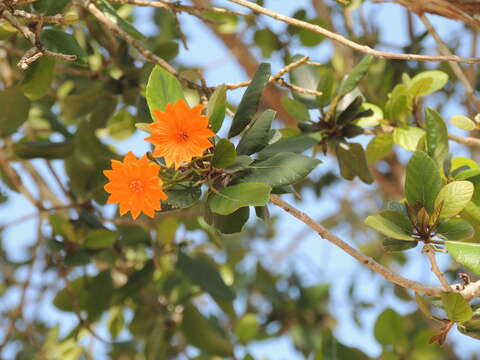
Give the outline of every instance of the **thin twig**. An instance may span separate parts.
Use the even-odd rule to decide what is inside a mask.
[[[229,1],[240,5],[250,9],[255,12],[262,14],[291,25],[303,28],[322,35],[360,52],[382,58],[404,60],[427,61],[450,61],[472,63],[480,62],[480,58],[467,58],[456,56],[433,56],[387,52],[376,50],[364,45],[361,45],[338,34],[327,30],[319,26],[274,12],[247,0],[229,0]]]
[[[450,284],[447,281],[444,276],[444,275],[438,266],[436,259],[435,250],[433,246],[434,245],[426,244],[423,249],[422,252],[424,252],[427,256],[430,262],[431,266],[431,270],[436,276],[439,280],[443,287],[446,292],[450,292],[451,290]]]
[[[282,200],[277,195],[270,195],[270,201],[277,206],[293,216],[308,226],[326,240],[337,246],[364,265],[382,276],[387,280],[400,286],[424,294],[431,296],[438,296],[444,291],[444,287],[425,285],[421,283],[407,279],[393,272],[360,251],[352,247],[347,243],[329,231],[306,214],[297,209],[291,205]],[[480,281],[466,285],[460,284],[455,284],[451,286],[452,291],[458,292],[467,299],[480,296]]]
[[[464,145],[476,147],[480,147],[480,139],[472,137],[464,137],[451,134],[448,135],[448,136],[450,140],[452,140],[456,142]]]

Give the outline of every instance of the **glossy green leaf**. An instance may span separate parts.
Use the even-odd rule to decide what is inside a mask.
[[[446,241],[446,247],[449,253],[453,258],[456,261],[469,269],[478,275],[480,275],[480,244],[473,243]]]
[[[393,133],[385,133],[383,134],[378,134],[371,140],[367,146],[366,151],[366,157],[368,162],[375,162],[382,159],[386,156],[392,151],[393,145]]]
[[[267,146],[262,150],[258,153],[258,157],[262,159],[283,152],[301,153],[305,151],[319,143],[322,139],[322,135],[319,133],[304,133],[302,134],[283,138]]]
[[[408,218],[402,214],[398,212],[391,210],[384,210],[376,215],[368,216],[365,220],[366,224],[382,234],[394,239],[401,240],[415,240],[412,236],[413,228]]]
[[[263,149],[268,143],[270,136],[270,129],[273,121],[276,115],[275,111],[269,109],[262,113],[255,121],[251,127],[247,129],[237,146],[237,151],[239,155],[249,155],[257,152]]]
[[[462,322],[467,321],[471,319],[473,314],[472,308],[468,302],[461,294],[453,292],[447,293],[442,293],[441,298],[443,304],[449,320],[456,322]]]
[[[365,76],[372,61],[373,57],[369,55],[363,58],[352,70],[350,73],[344,80],[341,84],[338,93],[339,96],[343,96],[350,92],[357,86],[361,79]]]
[[[192,283],[199,286],[203,290],[208,293],[214,298],[225,301],[234,301],[235,295],[231,288],[227,286],[218,271],[217,267],[205,258],[200,256],[192,257],[182,252],[179,252],[178,257],[177,266]]]
[[[407,201],[411,206],[415,206],[417,202],[427,209],[427,210],[431,215],[435,207],[435,200],[442,186],[442,181],[440,175],[439,169],[435,162],[424,152],[420,151],[415,151],[410,160],[406,168],[405,193]]]
[[[262,183],[241,183],[236,185],[232,185],[221,189],[219,192],[214,194],[209,200],[209,205],[212,212],[223,215],[228,215],[234,212],[241,207],[250,206],[263,206],[268,202],[271,189],[269,185]]]
[[[371,126],[376,126],[380,124],[380,122],[383,118],[383,112],[381,108],[376,105],[369,103],[363,102],[360,108],[360,111],[370,110],[374,113],[372,115],[368,116],[361,117],[356,119],[354,123],[358,126],[364,127]]]
[[[357,176],[365,183],[369,184],[373,183],[373,179],[368,167],[365,152],[362,146],[357,143],[341,143],[335,147],[337,158],[339,163],[341,176],[348,180],[353,180]]]
[[[2,109],[0,113],[0,137],[6,136],[16,132],[19,127],[27,120],[30,106],[30,101],[23,94],[20,88],[16,87],[0,91],[0,108]]]
[[[393,134],[393,139],[394,143],[411,152],[416,151],[421,138],[425,136],[425,131],[417,127],[409,126],[404,127],[395,127]]]
[[[21,88],[26,97],[27,97],[31,100],[37,100],[46,95],[51,88],[51,86],[55,73],[55,59],[50,57],[43,56],[33,63],[25,72],[25,76],[21,84]]]
[[[212,165],[217,168],[225,168],[234,164],[236,160],[237,155],[234,144],[227,139],[221,139],[215,146],[214,155],[212,161]]]
[[[209,123],[211,127],[213,132],[217,133],[222,126],[225,117],[226,109],[226,85],[219,85],[215,90],[211,96],[208,103],[206,115],[209,117]]]
[[[253,163],[249,168],[251,169],[241,178],[241,182],[262,182],[274,187],[293,184],[301,180],[313,170],[320,162],[320,160],[293,153],[278,153],[267,159]]]
[[[290,115],[298,121],[310,121],[310,116],[308,108],[302,103],[301,102],[294,99],[292,99],[288,97],[283,97],[281,100],[282,105],[287,111]]]
[[[477,126],[475,122],[469,118],[465,116],[461,115],[455,115],[457,116],[453,116],[450,120],[451,123],[458,128],[469,131],[475,130]]]
[[[436,70],[432,70],[430,71],[425,71],[418,74],[412,78],[409,88],[409,92],[413,97],[418,96],[425,96],[437,91],[444,87],[448,80],[448,75],[442,71]]]
[[[265,87],[267,84],[271,74],[271,66],[267,63],[261,63],[252,80],[245,92],[234,116],[231,127],[228,134],[228,137],[233,137],[241,133],[248,125],[257,111],[261,97]]]
[[[227,338],[220,334],[196,308],[191,304],[189,303],[184,306],[182,323],[181,327],[188,343],[200,349],[209,354],[219,356],[225,358],[232,356],[233,352],[233,347]]]
[[[191,183],[180,183],[170,188],[165,190],[165,192],[168,197],[166,201],[174,207],[179,208],[185,208],[189,207],[193,205],[199,201],[201,196],[201,188],[197,186],[198,187],[193,187]]]
[[[317,101],[320,106],[325,106],[329,104],[335,87],[335,74],[332,69],[328,68],[328,69],[322,71],[320,75],[320,79],[318,82],[317,89],[315,89],[323,94],[321,96],[317,97]]]
[[[460,219],[451,219],[445,220],[440,222],[439,226],[436,231],[437,235],[440,235],[447,240],[455,241],[467,239],[474,235],[474,230],[470,223],[464,220]]]
[[[165,111],[166,107],[168,103],[175,104],[181,99],[185,100],[181,84],[179,82],[173,75],[164,69],[156,65],[149,77],[146,89],[146,97],[152,118],[152,120],[155,120],[154,110],[158,110]]]
[[[449,183],[442,188],[438,194],[435,201],[435,208],[442,205],[442,209],[440,214],[440,218],[449,218],[454,216],[461,212],[465,207],[472,197],[474,191],[474,187],[472,183],[468,181],[454,181]]]
[[[69,55],[74,55],[77,57],[76,61],[80,63],[87,64],[87,54],[84,49],[80,46],[74,36],[65,32],[61,30],[53,29],[46,29],[41,32],[40,37],[43,44],[46,49],[51,51]]]

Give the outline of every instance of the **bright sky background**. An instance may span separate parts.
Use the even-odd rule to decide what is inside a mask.
[[[369,312],[365,312],[361,319],[365,325],[364,329],[358,328],[350,317],[351,304],[346,296],[349,280],[354,277],[362,290],[358,296],[366,301],[374,302],[381,278],[364,269],[346,254],[312,234],[306,236],[296,250],[281,265],[270,262],[271,268],[280,271],[295,267],[309,285],[334,281],[331,303],[331,311],[337,317],[339,325],[334,332],[344,344],[358,347],[371,356],[379,356],[381,350],[374,338],[372,329],[377,315],[386,307],[393,307],[403,315],[417,309],[414,303],[399,302],[396,298],[387,296]],[[246,75],[231,54],[201,22],[187,14],[181,14],[180,18],[183,30],[187,37],[189,50],[182,49],[178,58],[183,64],[202,67],[206,70],[204,75],[209,85],[247,80]],[[402,45],[408,42],[405,31],[405,10],[399,6],[390,4],[373,4],[369,2],[363,7],[368,19],[375,18],[382,28],[382,38],[386,43]],[[35,221],[28,221],[5,231],[3,238],[3,244],[11,258],[18,260],[25,258],[25,248],[35,240]],[[286,337],[269,341],[253,343],[250,347],[251,353],[257,358],[265,357],[274,360],[286,359],[290,360],[303,359],[293,348]],[[257,246],[254,251],[261,256],[283,249],[291,238],[303,230],[305,226],[285,214],[278,224],[278,239],[274,242]],[[300,207],[316,219],[321,219],[337,212],[338,208],[335,199],[338,195],[341,187],[336,186],[323,195],[321,203],[312,197],[306,197]],[[1,224],[36,211],[27,201],[17,194],[9,193],[10,202],[0,207]],[[414,255],[408,268],[402,270],[402,275],[419,281],[436,284],[436,280],[428,270],[429,266],[426,259],[411,251]],[[64,334],[77,322],[75,316],[58,312],[48,301],[40,305],[42,318],[50,324],[60,323]],[[304,7],[311,9],[310,15],[314,15],[308,0],[265,0],[265,7],[289,15],[296,9]],[[138,155],[143,155],[149,148],[142,140],[144,134],[139,133],[128,140],[116,143],[119,153],[123,154],[131,150]],[[448,40],[450,34],[460,30],[463,24],[433,16],[429,17],[443,38]],[[448,338],[466,353],[478,350],[478,341],[452,331]],[[326,40],[321,46],[301,52],[315,61],[323,61],[329,57],[330,45]],[[138,27],[146,33],[151,34],[149,11],[143,8],[139,13]],[[315,176],[333,168],[338,173],[336,162],[327,159],[312,176]],[[0,304],[2,308],[18,303],[18,292],[12,291],[7,298],[7,303]],[[285,30],[285,26],[262,16],[261,21],[277,30]],[[229,100],[237,103],[245,89],[229,92]],[[460,110],[452,104],[446,108],[443,115],[447,119]],[[98,359],[106,358],[100,346],[96,346]],[[278,71],[283,64],[273,61],[272,72]],[[417,32],[423,31],[423,25],[416,20]],[[61,163],[57,161],[54,166],[63,173]],[[33,162],[41,170],[44,164],[40,161]],[[382,204],[370,204],[373,212]],[[469,48],[470,42],[465,40],[463,51]],[[436,54],[433,41],[429,53]],[[215,3],[223,7],[227,2],[222,0]],[[44,174],[55,189],[53,179]],[[40,279],[44,274],[36,273],[35,278]],[[24,177],[25,184],[29,187],[29,179]],[[271,213],[279,213],[272,206]],[[408,153],[403,153],[402,158],[408,158]],[[355,190],[362,191],[362,185]],[[342,230],[336,234],[342,236]]]

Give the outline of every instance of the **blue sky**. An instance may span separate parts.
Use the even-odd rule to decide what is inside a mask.
[[[379,356],[380,348],[373,338],[372,328],[377,315],[386,307],[394,307],[399,313],[409,313],[417,307],[413,304],[402,303],[392,297],[387,297],[370,311],[361,316],[366,328],[360,330],[351,319],[349,300],[346,296],[349,280],[354,277],[362,290],[358,295],[366,301],[374,301],[381,279],[363,268],[347,255],[314,234],[308,234],[296,249],[280,266],[274,263],[269,264],[279,271],[295,267],[309,285],[335,281],[332,294],[331,311],[337,317],[339,325],[334,332],[345,344],[359,347],[371,356]],[[181,47],[179,58],[183,64],[205,68],[205,77],[209,85],[247,80],[246,76],[228,49],[224,47],[200,21],[190,15],[180,14],[182,28],[188,39],[189,51]],[[377,23],[382,25],[382,38],[385,43],[403,45],[408,41],[405,30],[405,10],[398,5],[365,3],[364,10],[367,15],[373,12]],[[25,257],[24,248],[34,241],[35,221],[28,221],[6,231],[3,237],[3,243],[11,258],[19,260]],[[302,359],[286,338],[251,344],[250,351],[258,358],[265,356],[272,360],[289,359]],[[284,249],[294,235],[304,230],[304,225],[283,214],[284,221],[279,222],[279,235],[274,243],[257,245],[254,250],[259,255]],[[343,187],[334,187],[332,191],[324,196],[321,203],[313,197],[305,197],[301,207],[316,219],[321,219],[339,211],[336,199]],[[34,213],[35,209],[22,197],[11,193],[9,204],[0,207],[2,224],[27,214]],[[416,254],[411,260],[409,267],[401,270],[403,276],[436,285],[436,279],[427,270],[429,266],[425,258]],[[65,332],[75,321],[75,317],[60,313],[47,302],[42,305],[42,317],[52,323],[60,322]],[[120,154],[132,150],[138,155],[144,154],[149,148],[143,140],[144,134],[138,133],[130,139],[115,143]],[[269,8],[284,14],[292,14],[294,10],[303,7],[311,9],[307,0],[292,1],[266,0],[265,5]],[[431,20],[445,39],[452,33],[461,29],[461,24],[432,16]],[[331,45],[326,41],[321,46],[300,51],[315,61],[323,61],[329,57]],[[474,350],[478,345],[475,340],[452,332],[449,338],[464,349]],[[148,25],[150,15],[148,9],[141,9],[137,25],[145,33],[152,32]],[[332,169],[338,173],[335,162],[328,159],[319,168],[313,176]],[[280,32],[287,27],[262,16],[261,21]],[[445,118],[458,113],[459,107],[451,103],[445,110]],[[245,89],[229,92],[229,100],[237,103]],[[17,302],[18,292],[11,292],[7,304],[0,304],[1,308]],[[272,72],[278,71],[283,65],[277,61],[272,61]],[[54,162],[54,166],[63,173],[61,162]],[[423,31],[423,25],[416,20],[417,31]],[[40,161],[33,162],[40,170],[45,165]],[[436,49],[432,41],[429,53],[436,54]],[[53,180],[48,174],[42,171],[56,190]],[[97,346],[99,359],[103,358],[101,347]],[[440,263],[447,264],[449,258],[444,256]],[[366,185],[359,185],[355,191],[362,191]],[[217,1],[217,5],[224,6],[227,1]],[[346,230],[336,233],[340,236],[348,234]],[[24,183],[29,186],[28,176],[24,176]],[[468,48],[469,42],[465,41],[463,52]],[[401,157],[405,159],[409,156],[405,152]],[[368,204],[373,208],[381,204]],[[273,213],[279,213],[276,209],[271,208]],[[42,273],[34,276],[40,278]],[[112,206],[109,211],[116,210]]]

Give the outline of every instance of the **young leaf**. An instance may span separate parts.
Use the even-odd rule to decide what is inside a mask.
[[[425,111],[426,135],[426,139],[427,151],[428,155],[437,161],[437,163],[442,164],[445,157],[449,151],[448,136],[448,132],[444,121],[442,117],[436,111],[432,109],[427,107]]]
[[[446,241],[446,247],[448,251],[454,260],[468,268],[480,276],[480,244],[476,243],[455,242],[451,241]]]
[[[474,235],[474,230],[470,223],[464,220],[460,219],[448,219],[450,220],[441,221],[436,231],[437,235],[441,235],[443,237],[447,240],[457,241],[467,239]]]
[[[475,130],[477,126],[476,123],[469,118],[465,116],[461,115],[455,115],[457,116],[453,116],[450,120],[451,123],[458,128],[469,131]]]
[[[217,168],[225,168],[235,163],[237,156],[234,145],[227,139],[221,139],[215,146],[214,155],[212,161],[212,165]]]
[[[209,118],[209,123],[211,126],[213,132],[217,133],[220,129],[223,123],[225,117],[226,109],[226,85],[222,85],[217,87],[211,96],[209,100],[206,113]]]
[[[435,162],[425,153],[421,151],[415,151],[406,168],[405,191],[406,198],[409,205],[414,206],[419,203],[427,209],[431,215],[435,207],[435,200],[442,186],[442,181],[440,176],[439,169]]]
[[[237,147],[237,151],[239,155],[249,155],[257,152],[263,149],[268,143],[270,135],[270,129],[273,121],[276,115],[275,111],[269,109],[262,113],[253,124],[245,133],[241,139]]]
[[[377,161],[383,158],[391,152],[393,145],[393,134],[389,133],[385,133],[383,134],[379,134],[372,139],[367,146],[366,151],[366,157],[368,162],[372,163]]]
[[[341,97],[345,95],[354,89],[367,72],[373,57],[369,55],[363,58],[361,62],[356,65],[351,72],[342,83],[337,94]]]
[[[363,127],[371,126],[375,126],[379,125],[381,120],[384,118],[382,109],[378,106],[373,104],[363,102],[360,108],[360,111],[363,112],[367,110],[372,110],[373,114],[368,116],[364,116],[356,119],[354,123],[355,125]]]
[[[398,145],[411,152],[416,151],[421,138],[425,136],[425,131],[417,127],[409,126],[404,127],[395,127],[393,134],[393,139],[394,143]]]
[[[271,66],[267,63],[261,63],[252,80],[245,92],[234,116],[231,127],[228,134],[229,139],[241,133],[248,124],[249,124],[256,112],[264,89],[267,84],[271,74]]]
[[[377,231],[391,238],[399,240],[415,240],[411,235],[413,231],[413,228],[408,218],[402,214],[395,211],[389,210],[385,210],[376,215],[369,216],[365,219],[365,223]]]
[[[409,92],[412,97],[421,96],[425,96],[437,91],[444,87],[448,80],[448,75],[442,71],[434,70],[429,71],[425,71],[414,76],[410,84],[409,88]]]
[[[441,297],[444,308],[446,313],[449,320],[456,322],[462,322],[470,320],[472,318],[473,312],[471,307],[467,300],[459,293],[450,292],[448,293],[442,293]]]
[[[292,117],[299,121],[305,122],[306,121],[310,121],[310,117],[308,108],[302,103],[294,99],[285,96],[281,100],[282,105]]]
[[[438,194],[435,201],[435,207],[442,206],[442,209],[440,214],[440,218],[449,218],[454,216],[461,212],[465,207],[472,197],[474,191],[474,187],[472,183],[468,181],[454,181],[449,183],[442,188]]]
[[[320,160],[297,154],[291,153],[278,153],[269,158],[250,165],[250,170],[241,179],[242,182],[262,182],[274,187],[282,186],[296,183],[302,179],[307,175],[321,162]]]
[[[241,207],[250,206],[264,206],[268,201],[271,190],[269,185],[262,183],[240,183],[240,184],[229,186],[222,189],[220,191],[209,198],[209,205],[212,212],[223,215],[228,215],[234,212]]]
[[[250,341],[255,338],[255,337],[258,332],[260,325],[257,315],[253,313],[247,313],[241,317],[235,325],[234,332],[239,341],[244,344]]]
[[[225,283],[217,269],[209,260],[200,256],[195,257],[191,257],[180,251],[178,255],[178,259],[177,266],[192,283],[199,286],[203,290],[208,293],[214,298],[225,301],[234,301],[235,295],[231,289]]]
[[[154,111],[156,109],[164,111],[168,103],[175,104],[180,99],[184,99],[182,87],[178,80],[174,76],[164,69],[156,65],[149,77],[146,89],[146,97],[152,119],[155,120]]]

